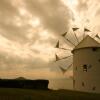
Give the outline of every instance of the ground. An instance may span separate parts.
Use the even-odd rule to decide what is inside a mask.
[[[85,93],[79,92],[68,90],[28,90],[22,89],[6,88],[0,88],[0,100],[100,100],[100,94]]]

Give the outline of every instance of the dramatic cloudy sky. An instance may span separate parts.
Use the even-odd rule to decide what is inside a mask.
[[[70,31],[68,37],[73,41],[75,41],[75,38],[71,30],[72,27],[77,27],[81,28],[78,33],[77,36],[82,36],[82,32],[84,27],[86,27],[93,31],[95,33],[100,31],[100,21],[99,23],[100,15],[100,9],[99,0],[0,0],[0,77],[11,78],[21,76],[34,79],[39,78],[49,79],[54,78],[64,78],[72,76],[72,69],[70,69],[64,76],[58,67],[58,64],[62,65],[62,67],[67,68],[68,62],[67,64],[64,62],[54,63],[55,58],[54,56],[56,51],[60,56],[65,56],[70,55],[70,52],[66,53],[58,50],[54,48],[58,39],[61,41],[62,45],[65,43],[64,47],[65,46],[68,48],[73,48],[71,45],[67,44],[63,40],[60,36],[63,32]],[[71,64],[72,59],[71,57],[69,61],[70,61]]]

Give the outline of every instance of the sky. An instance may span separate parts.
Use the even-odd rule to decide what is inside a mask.
[[[64,51],[56,49],[55,50],[55,46],[58,40],[60,40],[60,44],[62,47],[69,48],[73,49],[73,46],[67,43],[66,42],[61,36],[62,33],[67,32],[68,32],[68,38],[72,41],[76,43],[75,37],[72,31],[72,27],[78,27],[81,29],[76,34],[78,38],[82,36],[84,27],[86,27],[90,29],[93,33],[90,33],[94,35],[100,31],[100,21],[99,23],[100,15],[100,9],[99,0],[0,0],[0,48],[1,46],[0,53],[0,77],[3,78],[13,78],[21,76],[32,79],[66,79],[72,77],[73,73],[72,72],[72,68],[64,74],[61,71],[58,66],[62,66],[63,68],[67,68],[67,67],[71,62],[72,64],[72,58],[69,58],[69,60],[64,60],[60,62],[56,63],[54,62],[55,60],[55,53],[57,53],[60,57],[64,57],[72,54],[69,52]]]

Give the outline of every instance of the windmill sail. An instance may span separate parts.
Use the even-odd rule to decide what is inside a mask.
[[[99,39],[100,39],[99,35],[97,34],[95,37]]]
[[[71,49],[61,48],[60,48],[60,44],[59,41],[58,41],[55,47],[56,48],[63,49],[63,50],[67,50],[71,51]]]
[[[77,38],[76,34],[75,31],[76,31],[80,28],[72,28],[73,31],[76,39],[79,44],[78,36]]]
[[[60,66],[59,67],[63,74],[66,72],[66,69],[65,69]]]
[[[84,27],[84,32],[91,32],[89,29],[85,28]]]
[[[65,37],[67,33],[68,32],[66,32],[61,35],[64,37]]]
[[[76,45],[68,39],[66,38],[65,38],[67,41],[75,47]]]
[[[65,59],[66,59],[73,56],[74,55],[72,55],[65,57],[60,59],[60,60]]]
[[[67,33],[68,32],[63,33],[62,35],[68,42],[74,46],[75,46],[75,44],[65,37]]]
[[[76,31],[80,28],[72,28],[73,31]]]
[[[91,32],[89,29],[85,28],[84,29],[83,40],[85,37],[85,32]]]
[[[69,58],[70,57],[72,57],[72,55],[62,58],[59,58],[57,54],[55,54],[56,60],[57,61]]]
[[[74,63],[70,64],[67,68],[66,71],[68,71],[68,70],[73,64]]]
[[[59,55],[55,54],[56,60],[57,61],[62,60],[57,56]]]
[[[60,48],[59,46],[59,49],[71,51],[72,49]]]
[[[67,69],[65,69],[60,66],[59,67],[63,74],[68,71],[68,70],[72,65],[71,63],[67,68]]]
[[[55,47],[55,48],[59,48],[59,41],[58,41]]]

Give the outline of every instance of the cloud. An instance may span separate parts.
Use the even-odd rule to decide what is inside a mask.
[[[56,34],[61,34],[61,33],[66,31],[68,29],[70,22],[71,18],[69,10],[63,3],[63,2],[60,1],[62,0],[57,0],[53,1],[49,0],[41,0],[43,1],[39,0],[35,1],[36,0],[25,0],[26,6],[26,7],[29,11],[29,12],[38,17],[39,17],[41,24],[43,28],[51,31],[52,34],[52,32]]]
[[[88,1],[84,0],[78,0],[77,10],[79,11],[79,12],[88,10]]]
[[[58,66],[53,65],[54,55],[55,51],[54,47],[56,43],[56,40],[58,40],[59,35],[68,30],[70,26],[70,21],[72,20],[72,16],[68,7],[60,0],[53,0],[55,1],[47,0],[16,0],[1,0],[0,3],[0,48],[1,46],[0,53],[0,76],[3,77],[12,77],[23,76],[33,78],[63,78],[64,76],[59,70]],[[57,68],[56,69],[55,71],[53,67]]]
[[[99,0],[94,0],[96,1],[90,0],[86,1],[88,0],[77,0],[78,2],[76,6],[76,11],[74,12],[76,12],[78,17],[76,17],[76,21],[77,19],[82,27],[86,26],[84,27],[89,27],[92,31],[97,32],[99,32],[99,28],[100,24],[98,21],[100,17],[100,15],[99,8],[100,10]],[[79,20],[80,18],[80,22]]]
[[[51,0],[42,0],[44,1],[36,0],[38,1],[32,0],[21,0],[17,2],[17,1],[10,0],[10,1],[5,0],[1,0],[0,7],[1,14],[0,15],[0,20],[1,34],[7,38],[21,43],[25,43],[29,41],[28,34],[30,34],[30,30],[32,34],[33,35],[31,35],[34,42],[37,38],[39,39],[38,35],[36,34],[42,34],[40,30],[39,29],[41,26],[43,29],[44,30],[48,30],[50,31],[49,35],[51,33],[60,34],[64,32],[68,29],[70,22],[71,18],[69,10],[60,0],[56,0],[52,2]],[[40,22],[40,25],[35,28],[34,28],[32,24],[35,23],[37,17]],[[32,33],[32,29],[36,31],[35,32],[33,31]],[[3,19],[5,20],[2,20]]]

